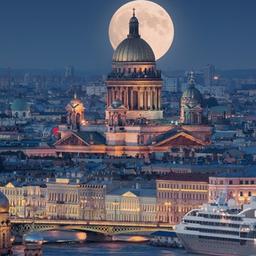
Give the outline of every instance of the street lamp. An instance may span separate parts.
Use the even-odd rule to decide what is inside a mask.
[[[170,223],[170,218],[169,220],[170,214],[171,204],[172,206],[171,202],[165,202],[164,204],[167,209],[166,214],[167,214],[167,218],[165,219],[167,219],[167,223]]]

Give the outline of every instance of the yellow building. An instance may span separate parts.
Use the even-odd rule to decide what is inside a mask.
[[[158,207],[157,220],[160,222],[168,222],[172,224],[175,224],[179,223],[184,215],[191,210],[197,208],[203,204],[208,202],[208,176],[200,174],[169,174],[167,179],[157,180],[157,201]]]
[[[79,189],[79,184],[72,182],[68,179],[64,178],[58,178],[53,181],[49,180],[46,185],[47,185],[47,200],[46,207],[47,217],[51,219],[80,219],[80,212]]]

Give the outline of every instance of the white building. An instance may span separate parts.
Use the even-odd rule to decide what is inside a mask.
[[[157,212],[156,205],[157,205],[156,200],[156,190],[152,189],[119,189],[112,191],[106,195],[105,203],[106,211],[106,219],[110,221],[147,222],[156,222],[156,210]]]
[[[45,188],[35,185],[36,186],[28,185],[24,186],[16,185],[10,182],[3,186],[0,187],[0,191],[8,198],[9,202],[9,212],[11,216],[31,218],[36,217],[45,217],[46,215],[45,209],[46,205],[45,195],[46,191]]]

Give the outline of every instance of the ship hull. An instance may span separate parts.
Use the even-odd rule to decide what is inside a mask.
[[[252,240],[229,239],[224,239],[213,237],[207,237],[199,235],[187,234],[177,232],[177,235],[182,242],[183,245],[188,252],[202,254],[206,255],[223,256],[256,256],[256,241]]]

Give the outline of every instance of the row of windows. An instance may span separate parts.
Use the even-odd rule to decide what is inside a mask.
[[[158,217],[158,221],[161,222],[166,222],[175,223],[179,223],[181,218],[179,216],[175,216],[171,215],[172,216],[163,215],[159,215]]]
[[[71,194],[55,193],[49,193],[48,198],[50,201],[54,201],[71,202],[77,202],[78,200],[78,195],[76,194]]]
[[[217,226],[221,226],[225,227],[223,226],[234,228],[239,228],[240,226],[241,225],[232,223],[216,222],[211,222],[205,221],[189,220],[184,220],[185,223],[199,224],[202,225]]]
[[[136,222],[155,222],[156,218],[156,217],[153,213],[153,215],[146,214],[148,215],[141,215],[135,214],[137,215],[131,214],[109,214],[106,216],[107,220],[118,221]]]
[[[204,201],[208,199],[208,194],[206,193],[193,193],[171,192],[158,192],[158,197],[162,199],[178,199],[195,200],[200,200]]]
[[[137,68],[139,69],[135,68],[131,69],[133,68],[126,68],[128,69],[124,68],[116,68],[115,67],[114,72],[122,73],[120,72],[126,73],[126,72],[130,73],[134,72],[135,73],[140,72],[138,73],[146,72],[144,73],[151,72],[153,71],[153,68],[145,68],[144,70],[141,68]]]
[[[219,237],[214,237],[202,236],[198,236],[200,240],[201,239],[213,240],[222,241],[226,241],[237,242],[241,242],[239,241],[243,242],[247,242],[242,240],[229,238]]]
[[[184,205],[186,206],[180,206],[174,205],[170,207],[163,205],[158,207],[159,212],[172,213],[176,213],[180,212],[185,213],[189,212],[189,211],[197,206],[194,205],[190,206]]]
[[[245,194],[245,193],[241,191],[240,192],[239,194],[241,197],[246,195]],[[247,193],[248,197],[251,197],[252,196],[252,192],[250,191]]]
[[[240,197],[246,196],[251,197],[253,194],[253,192],[249,191],[248,192],[240,191],[239,194]],[[215,191],[210,191],[210,196],[213,198],[217,198],[219,195],[219,193]],[[230,195],[231,197],[234,196],[234,192],[232,191],[230,191]]]
[[[178,189],[182,189],[199,190],[206,190],[208,189],[208,185],[189,184],[180,184],[174,183],[176,184],[172,183],[171,184],[165,183],[159,183],[158,186],[158,188],[165,188]]]
[[[79,213],[79,209],[76,207],[63,207],[60,211],[59,207],[53,206],[49,206],[48,210],[50,214],[51,213],[56,213],[61,216],[61,215],[68,214],[77,214]]]
[[[233,180],[228,180],[226,183],[226,180],[210,180],[210,184],[219,185],[223,185],[227,184],[232,185],[234,184]],[[239,180],[239,184],[242,185],[252,185],[256,184],[255,180]]]
[[[242,217],[238,216],[223,215],[211,214],[203,213],[199,213],[198,216],[201,217],[213,219],[226,219],[236,221],[241,221],[242,219]]]
[[[156,209],[155,205],[150,204],[146,205],[145,204],[141,205],[137,204],[131,204],[127,202],[118,203],[112,202],[106,204],[106,209],[108,210],[117,211],[115,210],[122,211],[140,211],[151,212],[155,212],[156,210]]]
[[[225,234],[230,235],[235,235],[239,236],[239,232],[235,231],[224,230],[212,229],[198,228],[190,227],[186,227],[186,230],[197,231],[207,233]]]
[[[26,190],[22,188],[3,188],[1,189],[0,190],[0,191],[6,195],[7,196],[29,196],[27,195],[34,196],[40,196],[43,194],[39,192],[41,191],[39,190],[35,191],[31,190]]]

